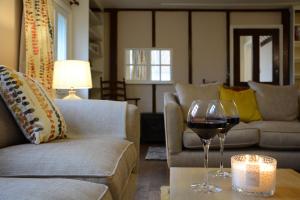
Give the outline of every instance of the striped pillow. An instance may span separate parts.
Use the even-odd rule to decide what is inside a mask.
[[[0,94],[13,115],[17,123],[25,136],[31,143],[38,144],[50,141],[59,138],[66,138],[66,125],[63,116],[40,84],[34,80],[21,73],[15,71],[4,66],[0,66]]]

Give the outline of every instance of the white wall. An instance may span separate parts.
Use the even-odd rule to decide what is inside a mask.
[[[188,63],[188,12],[156,12],[156,48],[172,48],[173,58],[172,62],[173,66],[173,79],[175,82],[179,82],[188,83],[188,67],[187,69]]]
[[[80,1],[80,2],[79,6],[73,5],[72,8],[72,59],[89,61],[89,0],[83,0],[85,1]],[[88,98],[88,90],[84,89],[80,90],[77,90],[78,96],[82,97],[83,98]]]
[[[84,0],[86,1],[80,1],[80,2],[79,6],[75,5],[71,5],[71,24],[70,28],[71,28],[69,37],[71,37],[71,44],[68,46],[71,48],[69,56],[68,60],[69,59],[89,61],[89,0]],[[82,98],[85,99],[89,98],[88,97],[88,90],[86,89],[78,89],[76,94]],[[56,98],[62,98],[68,95],[68,90],[56,90]],[[63,2],[67,4],[68,6],[68,2]]]
[[[18,0],[0,0],[0,42],[1,46],[0,51],[0,63],[14,69],[18,70],[19,54],[19,49],[20,29],[21,23],[22,5],[22,1]]]
[[[202,83],[202,79],[209,81],[213,81],[226,82],[227,60],[226,12],[192,11],[192,55],[193,83],[196,84]],[[161,48],[173,48],[173,74],[174,82],[188,83],[188,11],[155,11],[155,17],[156,25],[155,29],[156,47]],[[119,81],[124,77],[124,52],[125,48],[148,48],[152,47],[152,11],[118,11],[118,48],[117,52],[118,76]],[[230,15],[231,25],[276,25],[281,24],[281,12],[232,12]],[[128,85],[127,93],[129,97],[140,97],[139,107],[141,112],[152,112],[152,86],[143,84],[145,85]],[[157,85],[156,90],[156,98],[157,112],[163,112],[163,92],[174,92],[174,85]]]
[[[188,12],[156,12],[156,47],[161,48],[171,48],[173,57],[172,63],[173,65],[173,81],[175,82],[188,83],[188,21]],[[156,100],[157,112],[163,112],[163,96],[164,92],[174,92],[174,86],[169,84],[167,85],[157,85],[156,90]]]
[[[230,18],[231,25],[276,25],[281,24],[281,13],[279,12],[232,12],[231,11]]]
[[[193,65],[193,83],[198,84],[202,83],[202,79],[206,79],[208,81],[214,81],[225,82],[226,80],[227,63],[226,50],[226,12],[192,12],[192,33]]]
[[[121,80],[125,76],[124,71],[124,63],[125,55],[124,53],[126,48],[152,48],[152,15],[150,11],[146,12],[140,11],[127,11],[125,12],[119,12],[118,15],[118,63],[118,80]],[[139,106],[141,112],[148,112],[152,111],[152,90],[151,85],[127,85],[127,97],[140,97]]]
[[[73,59],[76,59],[88,61],[89,57],[89,50],[88,52],[89,46],[89,1],[85,0],[86,1],[80,1],[80,2],[79,6],[73,5],[72,8],[72,34],[73,32],[72,39],[73,43],[72,41],[73,46],[72,49],[72,53]]]

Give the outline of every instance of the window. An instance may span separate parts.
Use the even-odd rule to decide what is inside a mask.
[[[67,20],[65,16],[64,16],[60,13],[58,13],[57,16],[57,35],[56,33],[57,41],[57,45],[56,52],[57,60],[66,60],[67,58]]]
[[[156,49],[158,48],[150,49],[141,48],[137,49],[125,49],[125,73],[126,81],[140,83],[145,83],[150,82],[148,83],[161,82],[170,82],[172,79],[172,53],[171,49]]]
[[[55,45],[54,43],[55,51],[55,60],[64,60],[68,59],[69,41],[69,36],[68,38],[69,32],[69,28],[70,8],[69,8],[60,1],[55,1],[54,6],[55,26]]]

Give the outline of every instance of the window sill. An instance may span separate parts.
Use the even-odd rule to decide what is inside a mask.
[[[138,81],[130,80],[126,80],[126,84],[137,85],[171,85],[175,83],[172,81]]]

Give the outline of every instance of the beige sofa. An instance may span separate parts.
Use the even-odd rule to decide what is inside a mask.
[[[291,168],[300,171],[300,121],[256,121],[249,123],[244,123],[242,122],[233,128],[227,135],[225,143],[224,162],[225,167],[230,167],[230,157],[233,155],[243,153],[251,153],[268,155],[277,159],[279,168]],[[178,167],[187,166],[191,167],[198,166],[203,166],[203,152],[201,143],[197,135],[190,130],[186,126],[183,110],[179,102],[177,95],[172,93],[166,93],[164,96],[164,112],[165,128],[167,152],[167,159],[169,167]],[[217,137],[215,137],[212,142],[209,154],[209,167],[219,167],[219,142]]]
[[[56,103],[60,108],[68,127],[68,138],[38,145],[30,144],[23,140],[22,134],[14,122],[12,117],[2,101],[0,104],[0,139],[2,147],[0,150],[0,199],[19,199],[22,195],[25,200],[28,194],[31,199],[38,199],[39,195],[46,199],[133,199],[136,187],[136,182],[138,166],[140,129],[139,126],[139,113],[136,106],[128,104],[124,113],[119,113],[116,108],[119,102],[92,100],[69,101],[67,100],[57,100]],[[1,133],[8,132],[12,133],[9,136]],[[122,121],[125,127],[121,127]],[[17,194],[12,191],[19,191]],[[54,192],[60,190],[62,192]],[[122,120],[115,120],[121,118]]]

